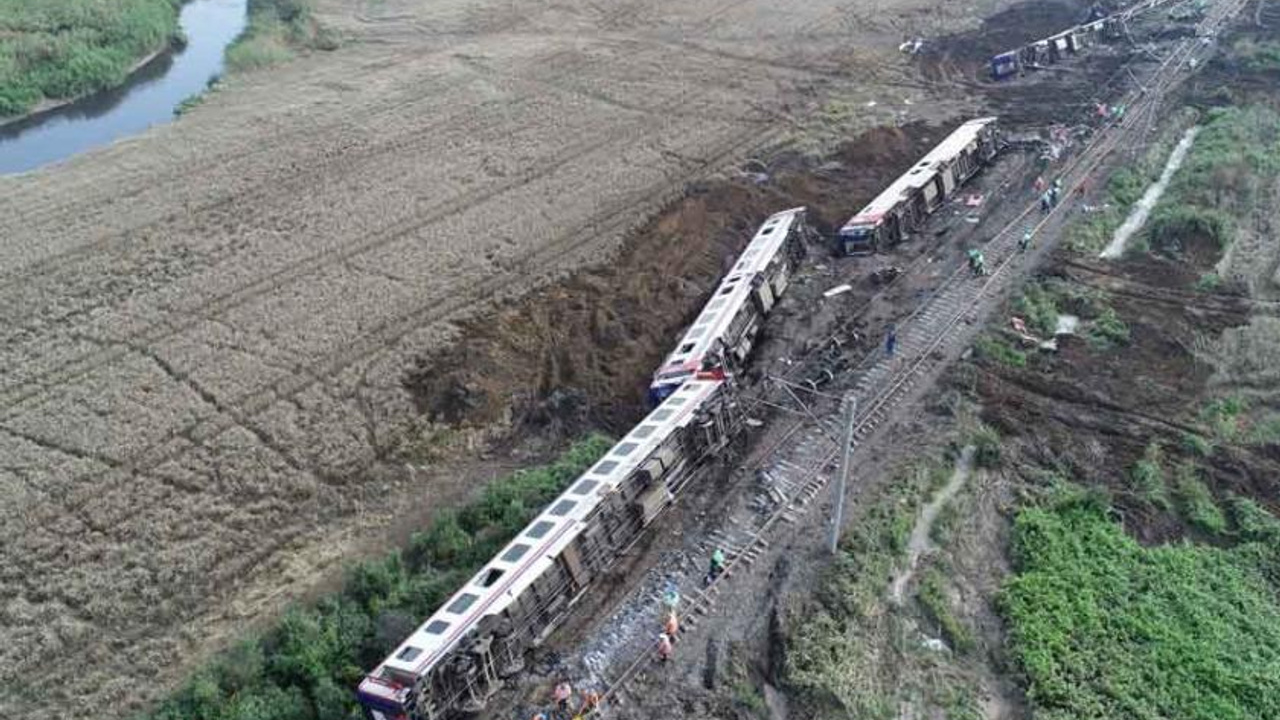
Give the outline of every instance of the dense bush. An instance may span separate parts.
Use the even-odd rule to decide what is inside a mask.
[[[1280,603],[1274,582],[1277,547],[1254,542],[1228,550],[1186,544],[1145,549],[1123,532],[1096,502],[1063,502],[1053,507],[1024,510],[1015,522],[1014,552],[1017,574],[1002,591],[1000,606],[1009,623],[1012,650],[1027,678],[1029,699],[1036,717],[1058,720],[1076,719],[1251,720],[1280,717]]]
[[[72,98],[118,85],[124,81],[133,64],[143,57],[162,48],[176,38],[179,0],[114,0],[110,3],[87,0],[0,0],[0,115],[13,115],[28,111],[43,98],[60,99]]]
[[[249,21],[247,29],[226,52],[227,66],[234,71],[248,71],[269,67],[292,57],[295,48],[334,49],[338,46],[337,38],[330,30],[316,23],[312,16],[311,0],[248,0]]]
[[[1027,357],[1025,353],[1015,348],[1001,338],[990,335],[983,335],[974,342],[974,349],[980,359],[1009,367],[1018,368],[1026,367]]]
[[[479,499],[458,513],[442,512],[428,531],[414,535],[405,554],[398,552],[351,567],[342,591],[311,606],[291,609],[281,621],[258,638],[246,640],[202,670],[149,717],[153,720],[336,720],[358,717],[353,690],[365,671],[374,667],[534,516],[536,512],[608,450],[611,441],[595,435],[574,445],[553,465],[519,472],[489,484]]]

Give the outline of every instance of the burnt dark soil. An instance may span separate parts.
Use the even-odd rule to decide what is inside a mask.
[[[516,429],[565,435],[589,424],[622,431],[643,413],[649,375],[704,303],[723,271],[750,239],[759,223],[772,212],[800,205],[810,208],[810,222],[824,238],[949,130],[914,124],[902,128],[877,128],[848,143],[822,165],[785,153],[766,163],[752,162],[736,177],[709,181],[699,186],[649,224],[615,256],[490,314],[466,322],[461,328],[460,341],[441,355],[422,358],[406,379],[424,413],[433,421],[470,427],[509,422]],[[827,243],[813,244],[808,262],[818,264],[834,262]],[[872,288],[862,286],[856,292],[870,295]]]

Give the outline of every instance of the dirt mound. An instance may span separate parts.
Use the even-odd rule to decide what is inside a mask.
[[[419,358],[405,380],[419,407],[433,422],[480,427],[500,422],[539,432],[572,433],[588,422],[622,430],[644,411],[647,378],[706,301],[706,295],[767,214],[799,205],[810,207],[810,221],[824,238],[945,133],[917,123],[904,128],[875,128],[841,147],[833,159],[818,166],[798,155],[785,154],[767,164],[752,160],[738,175],[701,184],[646,226],[619,254],[519,301],[461,324],[458,343],[440,353]],[[819,258],[830,251],[824,246],[811,249]]]

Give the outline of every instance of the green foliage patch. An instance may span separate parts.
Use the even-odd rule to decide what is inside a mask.
[[[1000,593],[1000,609],[1009,622],[1012,651],[1026,676],[1028,698],[1036,717],[1048,720],[1159,718],[1163,720],[1247,720],[1280,716],[1280,609],[1276,581],[1277,545],[1251,542],[1228,550],[1185,544],[1144,549],[1108,517],[1106,506],[1095,501],[1078,500],[1021,511],[1015,523],[1013,551],[1017,572]]]
[[[352,689],[366,671],[377,664],[536,515],[538,511],[610,448],[612,442],[599,435],[578,442],[552,465],[518,472],[488,484],[480,498],[459,512],[442,512],[428,531],[414,535],[405,554],[398,552],[351,567],[342,591],[308,607],[296,607],[262,636],[246,640],[207,666],[149,716],[150,720],[336,720],[358,716]]]
[[[974,348],[980,359],[1008,367],[1019,368],[1025,367],[1027,363],[1027,354],[1014,347],[1000,337],[988,334],[984,334],[975,341]]]
[[[233,71],[246,72],[269,67],[293,58],[295,49],[309,49],[332,50],[338,47],[337,36],[329,29],[316,22],[312,13],[312,0],[249,0],[249,23],[244,33],[226,51],[227,66]]]
[[[1238,107],[1214,108],[1208,112],[1187,158],[1153,212],[1144,235],[1153,250],[1173,254],[1182,253],[1196,240],[1207,240],[1220,249],[1226,248],[1232,240],[1235,229],[1234,217],[1255,204],[1263,190],[1280,174],[1280,112],[1264,106]]]
[[[69,99],[119,85],[124,81],[135,62],[178,39],[178,0],[0,0],[0,116],[17,115],[27,112],[43,99]]]
[[[1142,458],[1131,468],[1130,477],[1135,491],[1148,503],[1164,510],[1169,507],[1168,487],[1164,467],[1164,451],[1158,442],[1152,442],[1147,447]]]
[[[930,617],[937,625],[946,641],[955,652],[965,654],[972,652],[977,645],[972,631],[953,614],[951,604],[945,590],[943,576],[936,570],[931,570],[926,573],[921,582],[918,593],[918,599]]]

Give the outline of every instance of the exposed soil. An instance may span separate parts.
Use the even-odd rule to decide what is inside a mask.
[[[810,221],[822,236],[811,246],[813,264],[833,264],[829,239],[850,211],[869,200],[888,178],[905,171],[946,129],[914,124],[899,128],[878,128],[863,134],[821,164],[795,155],[781,155],[769,162],[753,161],[736,177],[701,182],[673,207],[642,229],[618,256],[501,309],[461,324],[461,339],[442,353],[421,359],[406,381],[429,418],[446,423],[484,426],[511,420],[516,426],[532,425],[534,429],[579,430],[585,421],[623,432],[645,410],[646,379],[705,302],[708,293],[766,215],[778,209],[803,205],[810,208]],[[861,282],[854,298],[869,296],[872,287]]]

